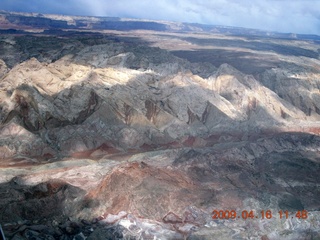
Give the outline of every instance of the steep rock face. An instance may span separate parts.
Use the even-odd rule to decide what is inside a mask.
[[[215,135],[220,139],[219,134],[237,134],[240,138],[260,129],[289,128],[295,123],[304,122],[308,126],[308,116],[293,103],[281,98],[269,88],[264,86],[252,76],[243,74],[229,65],[224,64],[212,72],[209,78],[205,79],[191,72],[198,66],[177,58],[162,50],[142,47],[129,47],[122,43],[103,44],[88,46],[78,53],[70,54],[52,63],[40,62],[34,58],[17,65],[4,75],[1,80],[2,103],[1,119],[3,128],[14,122],[33,134],[45,146],[50,146],[50,154],[62,156],[78,155],[89,156],[105,145],[117,151],[127,151],[131,149],[160,148],[166,145],[181,146],[193,144],[187,139],[194,138],[203,145],[210,145],[210,136]],[[17,151],[10,148],[11,154],[6,150],[5,156],[12,156],[31,151],[32,146]],[[8,139],[2,146],[7,149],[9,143],[18,150],[18,144]],[[312,105],[318,105],[315,100]]]
[[[231,103],[236,109],[240,110],[240,114],[242,113],[243,118],[246,118],[250,121],[264,122],[268,117],[270,121],[273,119],[280,122],[284,119],[288,118],[295,119],[305,119],[305,114],[287,102],[282,100],[279,96],[269,89],[261,85],[256,79],[249,75],[245,75],[228,65],[224,64],[217,71],[215,80],[212,83],[212,88]]]
[[[94,110],[98,103],[98,96],[92,91],[78,87],[71,88],[57,94],[52,102],[47,98],[39,93],[35,87],[23,84],[16,88],[10,97],[11,101],[8,108],[4,110],[3,122],[5,123],[9,122],[12,118],[16,117],[23,122],[23,127],[30,131],[35,132],[44,128],[47,129],[63,126],[69,124],[78,124],[83,122]],[[67,100],[69,104],[65,104]]]
[[[8,69],[6,64],[1,58],[0,63],[0,78],[5,74],[7,73]]]
[[[29,131],[22,127],[23,124],[21,122],[12,120],[9,124],[7,124],[0,129],[1,135],[2,136],[0,142],[2,150],[0,154],[2,159],[9,159],[16,158],[18,162],[17,164],[20,164],[20,160],[27,162],[34,163],[38,161],[32,158],[39,158],[47,159],[54,158],[58,153],[55,148],[43,140],[40,136]]]
[[[260,82],[270,89],[276,93],[283,99],[295,106],[305,113],[305,115],[310,116],[317,120],[319,119],[319,101],[320,97],[319,92],[319,81],[320,77],[319,72],[319,66],[315,60],[311,61],[304,58],[305,63],[301,66],[293,68],[288,68],[284,67],[271,69],[264,72],[259,78]]]

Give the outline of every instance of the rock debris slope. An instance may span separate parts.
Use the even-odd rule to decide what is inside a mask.
[[[45,239],[68,239],[98,239],[101,234],[120,239],[245,239],[294,239],[319,236],[320,223],[319,156],[319,76],[320,60],[304,58],[306,62],[312,62],[312,72],[304,63],[295,68],[270,68],[254,76],[245,74],[228,64],[218,66],[208,63],[192,63],[161,49],[135,43],[92,36],[49,37],[41,36],[12,36],[1,36],[0,85],[0,170],[1,214],[0,218],[10,239]],[[260,219],[213,220],[211,214],[213,209],[241,211],[247,209],[258,211],[270,209],[276,215],[279,209],[295,211],[309,210],[309,219],[281,219],[277,216],[275,221]]]

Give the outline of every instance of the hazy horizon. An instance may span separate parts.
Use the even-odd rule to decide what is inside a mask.
[[[31,12],[47,14],[54,14],[107,17],[131,18],[157,20],[184,22],[249,28],[270,31],[289,33],[312,34],[320,35],[320,2],[311,0],[302,1],[298,0],[293,1],[285,0],[258,0],[253,2],[248,0],[242,0],[241,2],[234,0],[218,0],[211,2],[200,0],[177,0],[173,1],[165,0],[156,2],[152,2],[144,0],[120,0],[116,2],[109,0],[93,0],[89,1],[81,0],[51,0],[45,1],[31,0],[27,2],[23,0],[2,0],[0,3],[0,10],[22,12]]]

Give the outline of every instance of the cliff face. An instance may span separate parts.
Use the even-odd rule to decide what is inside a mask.
[[[184,54],[179,58],[167,51],[135,38],[87,33],[72,34],[65,37],[2,35],[0,39],[0,190],[4,197],[0,202],[0,222],[6,223],[6,230],[12,238],[33,236],[31,230],[43,234],[51,229],[53,237],[82,235],[93,239],[106,229],[105,224],[117,223],[124,235],[140,238],[181,239],[188,236],[192,239],[235,238],[245,239],[248,235],[265,239],[280,239],[285,235],[292,239],[301,236],[319,236],[319,173],[320,63],[316,55],[309,56],[285,55],[283,51],[270,53],[279,65],[263,67],[252,58],[248,58],[259,71],[252,75],[243,72],[228,63],[217,65],[209,59],[192,63]],[[276,214],[279,210],[295,212],[305,210],[310,212],[309,218],[302,223],[299,219],[267,221],[260,219],[241,220],[211,219],[213,210],[236,210],[253,209],[257,212],[270,209]],[[46,227],[41,228],[32,226],[41,218]],[[187,46],[179,34],[179,47]],[[310,44],[307,50],[313,52],[316,44]],[[150,32],[150,39],[162,36]],[[81,224],[68,222],[67,218],[75,222],[84,219]],[[94,228],[93,233],[88,230],[90,226]]]

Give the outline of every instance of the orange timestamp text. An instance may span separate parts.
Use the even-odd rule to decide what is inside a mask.
[[[278,212],[274,214],[271,210],[265,210],[257,211],[249,210],[245,210],[238,212],[235,210],[213,210],[212,215],[212,219],[245,219],[243,220],[250,219],[271,219],[275,217],[277,217],[280,219],[287,219],[289,218],[306,219],[308,218],[308,214],[307,210],[301,210],[293,212],[289,212],[288,210],[282,211],[284,210],[279,210]]]

